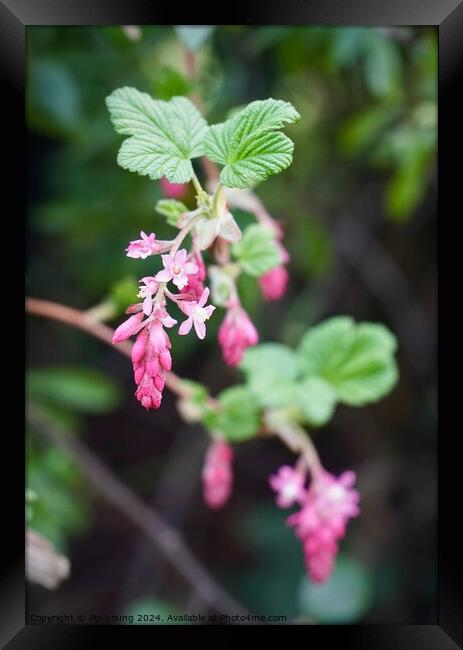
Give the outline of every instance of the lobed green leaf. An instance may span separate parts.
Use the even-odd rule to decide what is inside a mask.
[[[193,174],[191,159],[203,155],[204,151],[203,141],[207,130],[207,123],[192,102],[184,97],[174,97],[169,101],[155,100],[149,95],[128,86],[116,90],[105,99],[113,123],[117,132],[130,137],[122,143],[118,156],[118,164],[126,169],[148,176],[152,179],[159,179],[164,176],[172,183],[184,183],[190,180]]]
[[[287,123],[291,123],[300,119],[300,115],[289,102],[271,99],[254,101],[225,122],[210,127],[205,138],[205,152],[208,158],[224,166],[220,175],[221,182],[227,187],[236,188],[247,188],[273,174],[281,172],[291,164],[294,145],[286,135],[277,131]]]

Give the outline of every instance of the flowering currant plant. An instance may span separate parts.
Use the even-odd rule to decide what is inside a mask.
[[[106,100],[115,131],[127,137],[119,148],[118,163],[124,168],[160,181],[165,197],[155,208],[177,232],[170,240],[158,240],[155,233],[142,233],[125,248],[128,257],[138,259],[157,258],[151,275],[140,278],[137,302],[126,307],[127,319],[114,331],[114,344],[135,336],[132,353],[136,397],[144,409],[159,409],[172,365],[170,331],[178,324],[178,334],[206,338],[208,319],[219,317],[216,309],[225,310],[217,337],[225,364],[241,368],[245,383],[226,389],[214,399],[203,385],[182,379],[177,385],[179,412],[186,421],[203,423],[211,438],[202,473],[204,499],[213,510],[224,506],[231,496],[233,477],[233,444],[258,436],[277,436],[298,456],[294,466],[281,466],[269,479],[269,486],[276,494],[276,506],[296,509],[287,520],[302,543],[310,579],[319,583],[329,579],[348,520],[360,514],[355,472],[347,471],[336,477],[323,467],[307,430],[327,424],[339,403],[357,407],[377,400],[394,388],[398,375],[394,354],[397,341],[383,324],[356,323],[349,317],[334,317],[306,331],[296,351],[277,343],[259,343],[259,333],[242,306],[236,282],[241,272],[257,278],[264,300],[279,300],[285,293],[289,278],[286,266],[291,257],[284,247],[282,226],[267,213],[252,188],[272,175],[283,171],[292,163],[293,143],[281,130],[301,117],[291,103],[273,99],[252,102],[223,123],[209,126],[195,105],[184,96],[161,102],[136,89],[126,87],[115,90]],[[257,221],[242,232],[230,210],[235,206],[255,214]],[[205,169],[214,169],[204,190],[193,168],[192,159],[201,158]],[[188,182],[193,182],[197,203],[192,210],[181,202]],[[174,304],[185,318],[179,324],[169,312]]]

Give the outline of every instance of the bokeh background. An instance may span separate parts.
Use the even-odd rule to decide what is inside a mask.
[[[334,577],[322,588],[307,583],[300,544],[284,523],[286,514],[275,507],[267,476],[292,456],[276,441],[252,441],[236,446],[235,489],[230,504],[218,514],[207,510],[201,499],[200,471],[207,440],[201,428],[185,424],[178,415],[174,396],[166,390],[161,410],[146,413],[135,399],[130,363],[113,349],[63,324],[28,318],[28,399],[45,407],[48,419],[85,443],[129,488],[173,524],[212,574],[253,613],[286,615],[289,621],[313,623],[436,622],[436,425],[435,400],[437,32],[431,28],[224,27],[182,35],[169,26],[123,27],[29,27],[27,31],[28,211],[27,294],[86,309],[98,306],[114,326],[136,292],[136,279],[149,271],[149,263],[125,258],[124,247],[142,229],[167,239],[170,229],[153,208],[161,193],[160,184],[121,169],[115,162],[120,141],[108,118],[104,99],[113,89],[128,84],[162,99],[193,92],[201,96],[208,123],[221,122],[231,109],[270,96],[293,102],[303,119],[286,130],[296,145],[293,166],[256,189],[270,213],[285,224],[291,282],[287,296],[277,303],[263,303],[256,282],[249,278],[240,284],[245,303],[264,340],[296,345],[306,328],[331,315],[349,314],[358,320],[384,321],[399,339],[400,382],[392,394],[374,406],[358,409],[339,406],[333,420],[315,435],[315,442],[328,471],[357,470],[362,497],[362,515],[350,523]],[[54,592],[33,584],[28,587],[28,614],[169,612],[205,611],[184,581],[148,541],[88,485],[73,462],[61,451],[43,440],[31,422],[28,433],[28,485],[36,495],[29,524],[47,537],[72,561],[72,576]],[[240,373],[223,365],[216,339],[220,315],[211,320],[206,341],[172,335],[174,366],[180,376],[205,382],[213,394],[241,380]],[[193,83],[186,76],[185,46],[195,50],[197,78]],[[251,221],[248,213],[234,211],[241,224]],[[193,192],[183,200],[192,206]]]

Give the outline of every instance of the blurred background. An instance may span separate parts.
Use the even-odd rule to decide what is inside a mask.
[[[120,321],[126,304],[134,301],[138,278],[152,271],[149,261],[127,259],[123,249],[143,229],[169,239],[171,230],[153,208],[162,195],[160,183],[120,169],[115,160],[122,138],[114,132],[103,100],[116,88],[128,84],[162,99],[191,92],[201,97],[208,123],[223,121],[229,111],[252,100],[273,97],[292,102],[303,118],[286,131],[296,144],[293,166],[256,189],[269,211],[285,225],[291,280],[287,296],[277,303],[263,303],[255,280],[244,277],[239,290],[263,340],[296,345],[306,328],[331,315],[349,314],[358,320],[383,321],[398,337],[401,380],[393,393],[373,406],[357,409],[341,406],[330,423],[314,435],[325,468],[335,473],[351,467],[358,472],[362,501],[362,515],[350,523],[334,575],[324,587],[313,586],[306,580],[300,543],[285,525],[286,513],[277,508],[266,479],[293,456],[276,440],[252,441],[236,446],[235,489],[228,507],[217,513],[207,510],[201,498],[200,472],[207,439],[200,427],[185,424],[177,414],[175,397],[166,389],[161,410],[145,412],[135,399],[131,363],[114,349],[64,324],[28,317],[28,400],[40,406],[50,424],[81,440],[131,490],[177,528],[210,573],[252,613],[286,615],[288,621],[312,623],[429,623],[436,622],[436,389],[435,382],[437,33],[433,28],[225,27],[177,31],[170,26],[116,27],[28,27],[27,32],[28,207],[27,294],[83,309],[98,308],[112,326]],[[71,458],[46,440],[31,420],[28,432],[29,525],[50,540],[71,561],[71,575],[54,591],[32,583],[28,588],[28,614],[57,614],[84,611],[96,614],[207,611],[185,582],[143,535],[89,485]],[[222,315],[218,309],[205,341],[172,335],[174,369],[181,377],[200,380],[214,393],[241,380],[240,373],[224,365],[215,337]],[[241,225],[252,221],[249,213],[233,211]],[[187,76],[193,53],[197,76],[194,82]],[[193,206],[193,191],[181,200]]]

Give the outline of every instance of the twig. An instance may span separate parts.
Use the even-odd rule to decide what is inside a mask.
[[[147,506],[128,488],[113,475],[98,459],[91,451],[76,438],[68,435],[59,427],[49,422],[36,407],[29,407],[29,415],[32,422],[43,437],[66,452],[73,460],[87,479],[106,500],[147,536],[191,586],[200,599],[216,611],[233,614],[248,614],[247,610],[239,603],[209,574],[205,568],[192,553],[175,530],[160,517],[157,512]]]
[[[126,356],[131,358],[131,346],[129,342],[123,342],[116,345],[112,343],[113,330],[106,325],[95,321],[88,317],[85,312],[54,302],[28,297],[26,300],[26,312],[38,316],[60,321],[82,330],[107,343]],[[169,389],[180,397],[188,397],[189,393],[188,389],[184,387],[182,380],[174,373],[171,371],[166,374],[166,384]],[[217,405],[216,400],[210,398],[209,402],[212,407]]]

